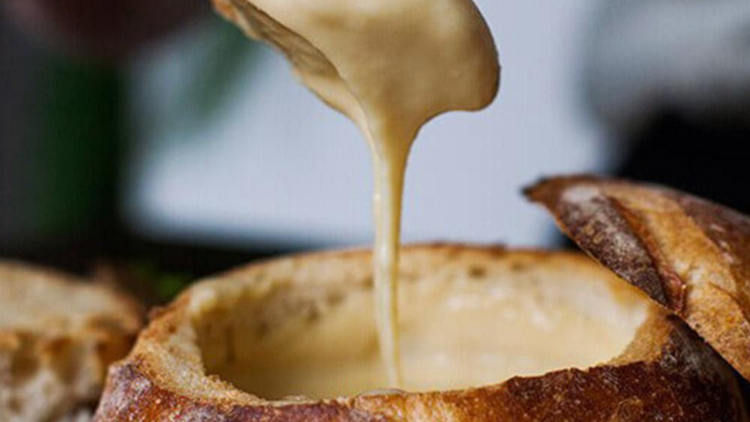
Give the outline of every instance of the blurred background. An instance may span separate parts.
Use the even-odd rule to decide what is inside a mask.
[[[351,122],[322,104],[294,80],[282,58],[215,16],[204,0],[67,0],[5,0],[0,8],[0,254],[84,272],[101,261],[113,263],[138,277],[159,279],[157,294],[168,295],[186,280],[261,257],[307,249],[370,244],[372,237],[370,157],[366,145]],[[750,197],[745,186],[750,159],[750,6],[749,0],[582,0],[573,2],[482,0],[477,2],[495,33],[504,70],[500,95],[492,107],[479,113],[451,113],[425,126],[415,147],[408,171],[404,215],[404,241],[450,240],[544,246],[562,242],[547,215],[521,198],[520,190],[542,176],[562,173],[597,172],[665,183],[750,212]]]

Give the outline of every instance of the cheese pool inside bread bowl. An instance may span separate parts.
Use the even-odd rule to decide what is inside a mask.
[[[562,254],[515,253],[434,247],[411,250],[402,270],[400,317],[404,388],[410,391],[450,390],[494,384],[517,375],[538,375],[555,369],[590,366],[607,361],[622,353],[646,318],[650,304],[640,294],[581,257]],[[372,281],[366,254],[351,253],[338,257],[322,257],[295,265],[294,260],[267,271],[232,275],[201,285],[190,293],[189,314],[207,373],[217,375],[248,393],[269,399],[302,395],[312,398],[352,396],[389,385],[379,358],[374,317]]]

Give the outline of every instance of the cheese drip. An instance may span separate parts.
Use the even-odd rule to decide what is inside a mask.
[[[274,45],[287,56],[297,77],[326,103],[343,113],[356,123],[372,150],[375,182],[374,211],[376,219],[375,276],[377,320],[381,353],[392,386],[401,386],[398,331],[397,288],[401,209],[405,170],[410,148],[423,124],[437,115],[452,110],[478,110],[492,102],[498,89],[500,69],[495,45],[487,25],[472,0],[254,0],[219,0],[219,10],[244,28],[250,36]]]

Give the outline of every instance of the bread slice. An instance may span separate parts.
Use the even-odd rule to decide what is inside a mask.
[[[380,391],[364,377],[349,385],[337,382],[362,372],[358,364],[378,357],[372,307],[371,253],[364,251],[333,252],[298,256],[250,266],[202,282],[187,290],[172,304],[156,313],[128,358],[112,367],[95,422],[153,421],[408,421],[412,422],[649,421],[748,421],[731,369],[679,319],[584,255],[556,252],[513,251],[491,247],[435,245],[404,248],[401,268],[401,323],[407,391]],[[489,358],[501,358],[510,371],[483,366]],[[431,360],[437,350],[448,365]],[[462,377],[475,368],[482,369],[463,381]],[[410,374],[410,367],[428,369]],[[416,377],[426,382],[409,385]]]
[[[750,380],[750,218],[727,208],[687,194],[663,187],[587,176],[573,176],[549,179],[529,189],[526,194],[533,200],[541,203],[552,212],[561,228],[584,250],[629,282],[641,289],[657,302],[681,317],[748,380]]]
[[[107,366],[127,353],[141,325],[141,311],[131,299],[104,287],[91,284],[71,276],[14,262],[0,261],[0,422],[44,422],[62,420],[85,421],[86,407],[93,408],[101,392]]]

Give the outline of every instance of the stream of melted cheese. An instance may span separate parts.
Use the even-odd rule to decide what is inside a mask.
[[[377,320],[381,353],[391,386],[401,385],[396,299],[402,198],[406,165],[410,149],[421,127],[436,115],[453,110],[478,110],[492,102],[498,89],[500,68],[494,41],[486,24],[472,0],[251,0],[221,0],[241,10],[240,17],[223,9],[253,37],[271,43],[287,56],[298,78],[325,102],[346,115],[356,123],[372,150],[375,185],[374,212],[376,217],[375,274]]]

